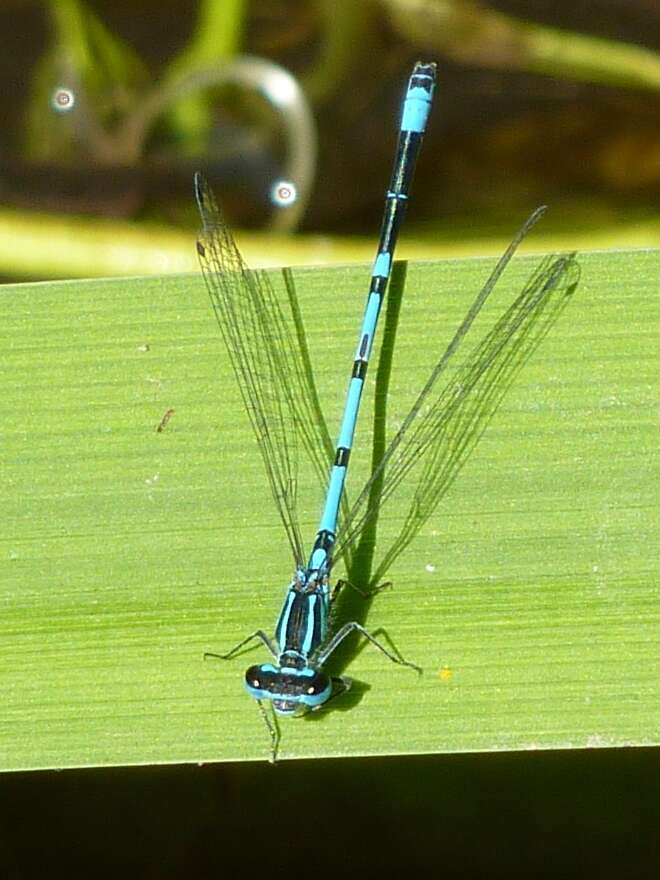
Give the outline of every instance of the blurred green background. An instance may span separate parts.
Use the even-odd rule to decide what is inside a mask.
[[[429,256],[494,253],[523,217],[540,202],[552,207],[533,248],[657,246],[660,236],[657,208],[660,176],[660,7],[648,0],[450,2],[413,0],[296,2],[21,2],[0,3],[2,102],[0,177],[0,274],[9,279],[195,271],[191,172],[201,167],[210,178],[233,226],[253,230],[242,239],[253,264],[367,260],[373,249],[394,144],[394,119],[411,65],[417,59],[438,61],[438,98],[418,171],[403,253]],[[560,754],[478,755],[291,764],[279,767],[146,768],[6,775],[0,781],[0,871],[5,878],[37,877],[61,869],[74,876],[207,877],[234,870],[355,871],[368,875],[406,870],[454,876],[658,876],[657,751],[591,751]],[[280,209],[270,199],[271,184],[282,177],[297,183],[299,199]]]
[[[651,246],[660,240],[657,208],[660,166],[660,10],[646,0],[597,0],[581,4],[540,0],[483,3],[452,0],[374,0],[370,2],[248,2],[241,0],[123,3],[56,1],[0,4],[4,46],[0,61],[4,93],[1,143],[0,273],[12,278],[42,278],[196,270],[190,232],[197,224],[190,191],[193,170],[203,169],[220,195],[231,226],[271,232],[242,239],[250,263],[277,265],[370,259],[395,140],[394,123],[412,63],[418,59],[438,61],[438,94],[418,172],[402,257],[495,253],[534,206],[546,202],[551,209],[536,237],[536,249]],[[283,208],[272,204],[271,186],[282,177],[296,183],[299,199]]]

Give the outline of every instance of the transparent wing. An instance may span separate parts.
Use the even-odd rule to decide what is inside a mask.
[[[326,493],[330,470],[336,451],[327,427],[319,401],[314,379],[311,359],[291,271],[286,268],[283,272],[296,339],[296,350],[298,357],[291,357],[289,363],[294,364],[290,386],[294,391],[291,405],[299,436],[310,461],[315,469],[321,492]],[[347,517],[349,508],[347,493],[345,489],[341,499],[338,520],[340,530]],[[344,549],[344,557],[348,565],[355,549],[350,542]]]
[[[304,564],[303,547],[296,507],[299,443],[303,444],[323,487],[326,480],[333,449],[318,403],[301,323],[293,328],[281,308],[266,273],[250,270],[245,264],[207,183],[198,173],[195,177],[195,193],[202,221],[202,229],[197,245],[201,267],[244,403],[257,440],[275,502],[289,541],[296,565]],[[292,308],[296,305],[290,276],[286,281]]]
[[[404,478],[415,468],[418,486],[401,532],[387,551],[373,576],[374,582],[378,582],[395,559],[414,537],[433,511],[471,453],[518,372],[551,327],[575,289],[580,274],[574,254],[544,259],[518,297],[494,327],[452,374],[449,380],[438,388],[438,383],[522,238],[540,215],[536,211],[520,231],[484,286],[385,453],[382,460],[350,511],[337,553],[342,555],[344,542],[353,540],[389,499]],[[384,474],[382,489],[374,498],[370,487]]]

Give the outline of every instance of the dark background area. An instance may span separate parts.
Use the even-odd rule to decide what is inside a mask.
[[[0,781],[0,875],[10,880],[59,875],[104,877],[177,878],[296,874],[311,875],[481,877],[584,877],[657,878],[659,848],[658,772],[657,752],[649,749],[558,752],[287,762],[272,767],[264,764],[218,765],[5,774]]]

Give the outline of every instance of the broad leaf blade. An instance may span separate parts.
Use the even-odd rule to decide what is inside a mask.
[[[200,276],[7,286],[1,292],[0,428],[2,447],[3,527],[0,536],[1,755],[3,769],[267,758],[269,745],[256,709],[242,689],[243,670],[259,653],[226,664],[201,660],[204,650],[224,650],[258,626],[271,631],[290,572],[289,556]],[[582,280],[573,301],[516,381],[481,442],[429,522],[391,571],[395,589],[377,596],[369,611],[368,627],[384,626],[404,655],[424,666],[424,678],[390,665],[368,647],[356,653],[345,672],[369,685],[314,719],[283,723],[282,757],[648,744],[659,742],[658,566],[653,544],[657,505],[654,410],[657,404],[658,251],[581,254]],[[399,328],[389,411],[399,419],[494,261],[472,260],[410,265]],[[294,271],[324,412],[331,426],[338,424],[368,268]],[[484,329],[492,325],[537,261],[528,257],[514,262],[510,279],[484,315]],[[302,475],[300,514],[305,534],[311,541],[321,504],[313,474]],[[368,471],[368,412],[362,414],[350,479],[353,490]],[[385,547],[406,509],[385,512],[378,527]],[[155,430],[167,409],[175,409],[164,431]]]

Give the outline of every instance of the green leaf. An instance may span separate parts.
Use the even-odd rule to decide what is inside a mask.
[[[263,656],[258,649],[232,662],[202,661],[203,651],[224,651],[259,626],[271,632],[290,573],[290,558],[201,277],[197,275],[4,286],[2,290],[0,423],[2,456],[0,751],[3,769],[268,758],[269,741],[255,705],[242,690],[243,669]],[[393,666],[368,646],[354,649],[345,672],[364,684],[314,718],[282,722],[281,757],[353,755],[652,744],[660,740],[658,621],[656,444],[658,289],[660,250],[582,254],[582,280],[569,306],[519,375],[483,438],[427,525],[389,572],[395,587],[375,597],[366,620],[371,631],[383,626],[404,656],[423,666],[424,676]],[[387,409],[393,424],[400,420],[494,263],[478,259],[409,265]],[[369,273],[365,267],[293,271],[323,408],[331,426],[338,425]],[[479,320],[484,333],[508,305],[539,259],[516,259]],[[311,542],[321,504],[313,472],[301,472],[300,517]],[[354,494],[369,468],[369,404],[361,417],[349,481]],[[405,511],[405,498],[380,516],[379,537],[385,547]],[[373,398],[373,374],[365,398]]]

